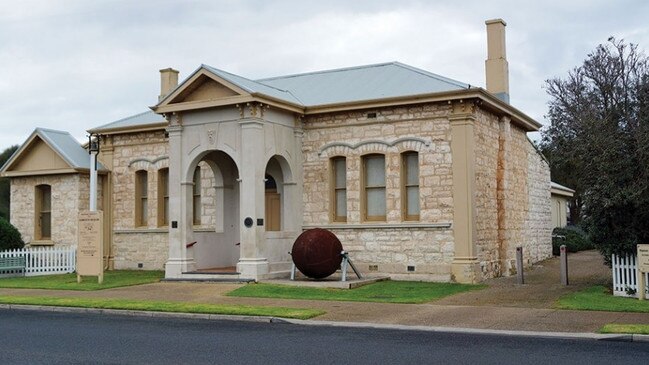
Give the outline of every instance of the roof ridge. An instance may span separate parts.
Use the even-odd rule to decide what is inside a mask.
[[[452,84],[456,86],[462,87],[467,89],[470,88],[470,84],[465,83],[434,73],[412,66],[398,62],[393,62],[394,65],[398,66],[423,75],[434,78],[440,81]]]
[[[373,64],[355,66],[333,69],[325,70],[313,71],[301,73],[278,76],[271,77],[254,80],[258,82],[269,81],[279,79],[283,79],[302,76],[329,73],[359,69],[377,67],[381,67],[393,64],[400,64],[393,60],[392,62],[388,62]]]
[[[41,127],[36,127],[35,130],[37,131],[41,131],[55,133],[66,135],[70,135],[71,137],[71,134],[67,131],[58,130]]]
[[[253,79],[226,71],[218,68],[203,64],[203,66],[207,66],[207,67],[227,74],[230,75],[242,78],[254,83],[262,85],[266,87],[272,88],[279,91],[289,93],[291,92],[288,90],[278,88],[274,86],[268,85]],[[237,86],[243,87],[245,90],[246,88],[240,85]],[[253,92],[255,91],[249,90],[246,91]]]

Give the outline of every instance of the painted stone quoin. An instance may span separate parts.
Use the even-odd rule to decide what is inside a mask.
[[[178,85],[178,70],[161,69],[161,93],[152,110],[87,130],[101,139],[99,207],[105,213],[105,258],[110,268],[164,269],[168,278],[197,277],[209,271],[228,273],[228,277],[257,279],[288,276],[291,266],[290,249],[298,234],[311,227],[333,231],[364,275],[386,274],[395,279],[477,282],[485,278],[515,273],[515,247],[523,245],[526,264],[551,256],[550,168],[525,134],[540,129],[540,124],[509,104],[504,20],[487,21],[488,47],[486,90],[395,62],[252,80],[203,64]],[[76,243],[76,214],[88,206],[88,153],[66,132],[37,129],[0,171],[11,180],[11,219],[31,245]]]

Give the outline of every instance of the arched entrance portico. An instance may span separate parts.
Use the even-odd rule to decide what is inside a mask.
[[[206,153],[200,160],[203,166],[208,165],[210,172],[201,174],[201,181],[197,182],[194,177],[194,199],[192,199],[192,209],[195,224],[191,227],[196,244],[191,247],[197,271],[225,272],[234,271],[240,255],[239,222],[239,176],[237,166],[230,156],[223,152],[217,150]],[[199,193],[197,200],[196,186],[202,187]],[[196,219],[196,214],[200,214],[200,219]],[[191,173],[193,163],[189,168]]]

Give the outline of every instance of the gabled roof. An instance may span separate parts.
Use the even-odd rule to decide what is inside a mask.
[[[470,85],[434,74],[420,69],[397,62],[376,64],[276,77],[257,80],[256,82],[288,91],[299,99],[305,107],[310,107],[348,102],[389,98],[468,89]]]
[[[139,127],[144,129],[154,127],[162,127],[166,126],[167,122],[163,117],[149,110],[144,112],[114,121],[88,130],[89,133],[101,133],[106,134],[112,132],[116,132],[124,130],[131,130]]]
[[[90,161],[88,151],[84,149],[75,138],[67,132],[42,128],[36,128],[30,136],[2,167],[0,173],[13,176],[30,175],[31,173],[12,172],[11,169],[18,163],[29,155],[31,146],[37,145],[41,141],[55,153],[67,166],[64,172],[74,172],[89,171]],[[103,171],[107,171],[104,166],[99,163],[98,170]]]

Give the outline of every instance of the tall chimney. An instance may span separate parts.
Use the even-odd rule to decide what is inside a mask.
[[[501,19],[492,19],[485,22],[487,29],[488,57],[485,62],[486,70],[486,89],[504,102],[509,103],[509,88],[508,63],[506,58],[505,21]]]
[[[161,91],[158,99],[160,101],[166,97],[169,93],[177,87],[178,83],[178,79],[179,71],[175,70],[171,68],[168,68],[160,70],[161,82]]]

